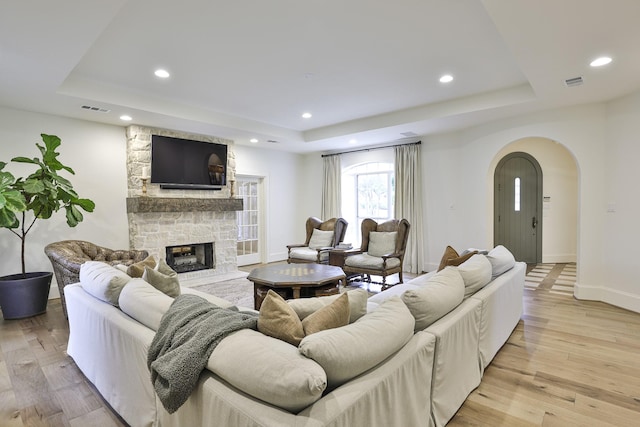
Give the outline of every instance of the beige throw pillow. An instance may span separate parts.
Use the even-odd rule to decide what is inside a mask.
[[[145,270],[141,278],[146,281],[159,290],[171,297],[177,297],[180,293],[180,285],[176,271],[171,274],[164,274],[154,269],[145,266]]]
[[[302,320],[302,325],[304,330],[305,336],[324,330],[340,327],[349,324],[350,311],[349,310],[349,298],[347,293],[343,293],[335,300],[330,304],[320,309]]]
[[[259,331],[266,335],[282,340],[291,344],[297,347],[304,336],[304,330],[301,321],[295,312],[280,295],[270,289],[261,305],[257,325]]]
[[[156,262],[153,256],[149,255],[148,257],[143,260],[133,264],[127,267],[126,273],[132,277],[139,278],[143,275],[145,267],[153,268],[156,266]]]
[[[333,302],[341,296],[339,295],[329,295],[331,296],[291,299],[286,301],[294,310],[302,321],[308,316]],[[349,317],[349,323],[352,323],[367,313],[367,306],[368,292],[363,289],[356,289],[345,292],[348,296],[350,316]]]

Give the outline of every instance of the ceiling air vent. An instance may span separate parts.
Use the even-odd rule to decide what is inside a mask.
[[[111,110],[99,107],[84,105],[81,108],[86,110],[104,113],[107,113],[111,111]]]
[[[577,77],[576,77],[564,80],[567,87],[572,87],[582,85],[584,82],[582,77],[581,76]]]
[[[269,143],[275,143],[273,144],[278,143],[280,142],[276,140],[272,140],[270,139],[266,141]]]

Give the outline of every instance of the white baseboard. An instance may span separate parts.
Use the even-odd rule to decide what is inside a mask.
[[[574,295],[577,299],[599,301],[632,311],[640,313],[640,295],[632,294],[614,289],[581,285],[576,283],[574,287]]]
[[[575,254],[544,254],[542,261],[544,263],[576,263],[577,258]]]

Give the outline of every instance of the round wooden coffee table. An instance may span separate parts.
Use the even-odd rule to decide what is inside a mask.
[[[345,274],[341,268],[329,265],[309,263],[310,264],[280,264],[256,268],[251,271],[247,278],[254,283],[254,306],[257,311],[270,288],[286,299],[326,295],[338,293],[340,281],[344,282],[346,278]]]

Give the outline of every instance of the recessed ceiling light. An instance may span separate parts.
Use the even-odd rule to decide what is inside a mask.
[[[590,66],[594,67],[598,67],[603,66],[609,64],[612,60],[612,58],[608,57],[599,57],[591,62],[590,65]]]
[[[128,115],[121,115],[120,118],[120,120],[125,121],[131,121],[132,119],[132,117]]]
[[[312,117],[312,114],[308,112],[306,112],[302,114],[302,118],[308,119]]]
[[[355,139],[350,139],[349,142],[351,144],[356,144],[357,142],[357,140]]]
[[[448,75],[444,75],[438,80],[442,83],[448,83],[452,81],[453,81],[453,76],[446,74]]]
[[[157,69],[154,73],[157,77],[162,78],[167,78],[171,75],[170,74],[167,70],[161,69]]]
[[[258,139],[254,138],[252,138],[251,137],[250,142],[255,144],[256,143],[258,142]]]

